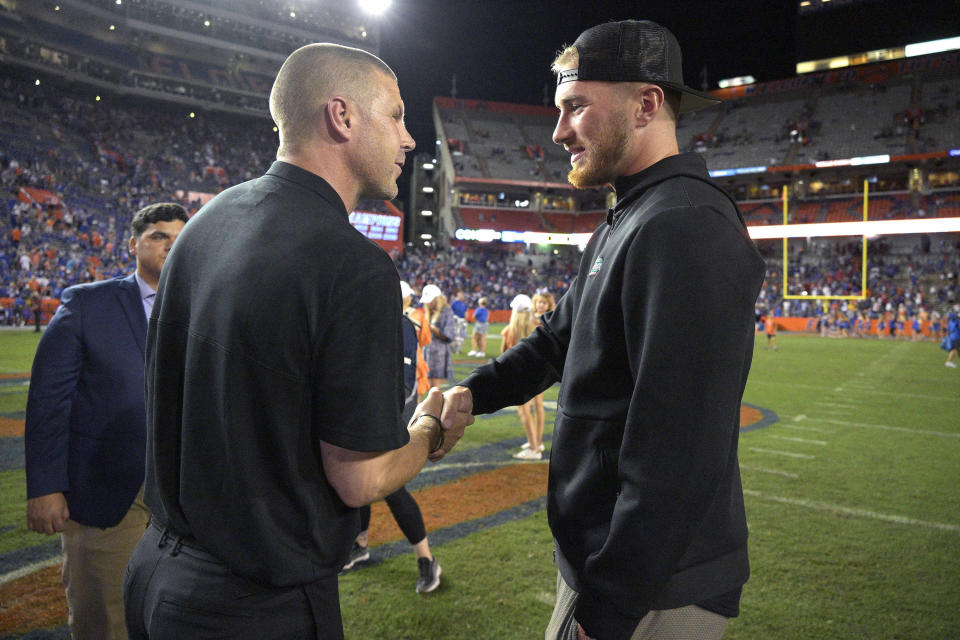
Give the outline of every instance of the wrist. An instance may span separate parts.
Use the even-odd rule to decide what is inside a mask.
[[[420,422],[426,418],[430,423],[435,424],[435,434],[431,434],[429,438],[429,443],[428,454],[431,455],[441,450],[444,444],[444,434],[441,422],[437,417],[430,414],[422,413],[413,421],[417,424],[423,424],[426,428],[431,429],[424,423]]]

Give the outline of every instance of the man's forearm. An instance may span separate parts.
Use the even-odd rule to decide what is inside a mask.
[[[321,444],[322,459],[326,476],[346,505],[353,507],[360,507],[385,497],[403,486],[416,475],[425,464],[432,449],[440,440],[440,423],[428,416],[418,415],[409,426],[410,441],[403,447],[385,452],[359,452],[341,448],[325,442]]]

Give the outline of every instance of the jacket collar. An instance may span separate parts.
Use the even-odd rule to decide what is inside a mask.
[[[318,175],[287,162],[277,160],[273,162],[266,174],[295,183],[299,186],[315,193],[328,202],[345,216],[350,217],[341,198],[329,183]]]
[[[713,186],[726,195],[710,178],[705,162],[701,156],[695,153],[682,153],[664,158],[653,165],[635,174],[620,177],[616,179],[614,186],[617,196],[617,201],[614,207],[608,210],[607,222],[609,226],[614,226],[629,204],[648,189],[661,182],[679,176],[683,176],[703,181]]]

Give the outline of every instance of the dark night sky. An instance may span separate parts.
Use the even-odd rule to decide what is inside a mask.
[[[631,2],[592,0],[395,0],[381,19],[381,57],[396,70],[408,112],[407,123],[421,151],[432,152],[434,131],[431,119],[432,97],[450,95],[451,77],[456,74],[458,97],[541,105],[546,82],[553,91],[548,67],[560,45],[573,42],[582,30],[607,20],[652,19],[675,32],[683,50],[685,83],[699,88],[701,70],[706,65],[711,90],[719,79],[751,73],[759,82],[794,77],[796,60],[862,50],[960,34],[960,11],[957,0],[865,0],[797,19],[797,0],[636,0]]]

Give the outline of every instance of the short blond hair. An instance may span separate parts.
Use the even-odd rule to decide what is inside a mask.
[[[394,72],[383,60],[365,50],[328,43],[315,43],[301,47],[290,54],[281,67],[274,82],[269,99],[270,114],[279,129],[281,155],[297,152],[303,144],[310,140],[318,118],[330,98],[339,95],[352,99],[363,109],[368,109],[376,94],[377,84],[372,75],[376,72],[383,73],[396,80]]]
[[[554,74],[558,74],[560,71],[574,68],[579,66],[579,51],[573,45],[565,45],[557,55],[552,64],[551,69]]]

